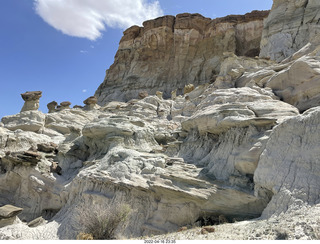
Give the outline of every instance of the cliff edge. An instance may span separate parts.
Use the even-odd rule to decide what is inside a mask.
[[[260,44],[263,28],[263,21],[268,15],[270,11],[254,11],[245,15],[232,15],[222,18],[214,19],[206,18],[198,14],[180,14],[176,16],[166,16],[144,22],[142,27],[134,26],[126,30],[120,42],[113,65],[106,72],[106,77],[94,95],[98,97],[98,103],[102,105],[114,100],[121,101],[128,101],[138,97],[139,92],[146,90],[149,94],[155,94],[157,90],[163,92],[165,98],[171,97],[171,92],[177,88],[177,95],[182,94],[183,87],[190,83],[198,85],[214,81],[217,74],[219,74],[224,52],[231,52],[241,56],[256,57],[260,52]]]

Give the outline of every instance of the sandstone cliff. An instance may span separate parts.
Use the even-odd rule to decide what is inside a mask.
[[[180,14],[176,16],[165,16],[157,19],[144,22],[142,27],[134,26],[125,31],[119,45],[119,49],[115,57],[114,64],[107,70],[105,79],[96,92],[100,105],[113,100],[126,101],[138,97],[139,92],[145,90],[154,95],[158,90],[164,92],[164,97],[171,97],[171,91],[178,89],[178,94],[181,94],[184,86],[190,83],[197,85],[214,81],[215,77],[220,72],[220,65],[224,52],[232,52],[238,55],[254,57],[260,54],[260,43],[263,27],[263,21],[268,15],[269,11],[254,11],[243,16],[233,15],[213,20],[197,14]]]

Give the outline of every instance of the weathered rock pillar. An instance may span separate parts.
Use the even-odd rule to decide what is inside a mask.
[[[28,91],[25,93],[21,94],[22,99],[25,101],[25,102],[20,112],[36,110],[40,109],[39,108],[39,99],[40,99],[42,95],[42,91],[34,91],[30,92]]]
[[[92,96],[90,97],[83,101],[83,102],[85,105],[84,109],[87,110],[91,110],[96,108],[97,106],[97,98],[94,96]]]
[[[63,101],[65,102],[61,102],[60,105],[60,110],[70,109],[71,102],[67,101]]]
[[[47,104],[48,111],[49,109],[48,113],[52,113],[57,111],[56,108],[56,106],[59,104],[55,101],[53,101]]]

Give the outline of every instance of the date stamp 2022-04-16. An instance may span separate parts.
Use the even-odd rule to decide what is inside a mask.
[[[166,240],[158,240],[146,239],[145,241],[144,239],[144,244],[175,244],[177,243],[176,240],[170,240],[172,239],[168,240],[170,239]]]

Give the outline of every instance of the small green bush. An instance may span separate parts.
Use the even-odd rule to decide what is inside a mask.
[[[109,240],[117,238],[115,232],[117,228],[125,225],[130,214],[131,210],[128,204],[124,204],[117,203],[110,205],[106,206],[100,205],[93,205],[91,210],[81,217],[81,224],[83,228],[82,232],[87,233],[92,235],[94,240]]]

